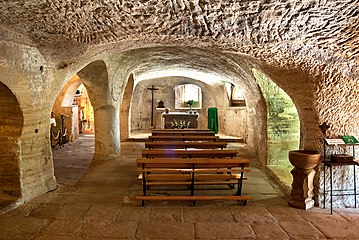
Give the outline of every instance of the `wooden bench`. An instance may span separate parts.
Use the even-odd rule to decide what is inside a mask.
[[[149,136],[149,140],[152,141],[218,141],[220,137],[216,136],[204,136],[202,135],[188,136],[169,135],[163,136],[159,135],[157,136]]]
[[[215,136],[215,132],[213,131],[205,130],[199,131],[185,130],[179,131],[181,130],[168,131],[152,130],[152,136],[194,136],[198,135],[205,136]]]
[[[146,150],[142,150],[142,157],[147,158],[224,158],[229,157],[233,158],[237,156],[238,152],[238,150],[230,150],[224,149],[226,150],[214,149],[197,149],[193,150],[173,149],[150,149]]]
[[[244,172],[249,172],[249,160],[236,158],[228,159],[218,159],[198,158],[192,159],[170,158],[146,159],[137,159],[138,171],[142,176],[143,194],[136,196],[136,200],[141,200],[143,205],[145,200],[188,200],[193,201],[194,206],[196,200],[231,200],[240,201],[245,205],[248,200],[252,199],[252,196],[242,196],[242,184],[244,179]],[[177,186],[182,185],[187,186],[188,195],[147,195],[150,191],[149,186]],[[231,187],[224,190],[232,192],[233,186],[238,186],[233,196],[228,193],[224,194],[216,194],[220,192],[217,188],[214,195],[194,194],[203,191],[194,187],[200,185],[211,186],[216,185],[225,185]]]
[[[146,142],[145,143],[145,148],[152,149],[186,149],[190,148],[205,149],[213,149],[218,148],[222,149],[226,147],[227,146],[227,142],[222,142],[220,141],[216,142],[212,142],[204,141],[206,142],[200,141],[189,141],[185,142],[181,141],[162,141],[154,142],[148,141]]]

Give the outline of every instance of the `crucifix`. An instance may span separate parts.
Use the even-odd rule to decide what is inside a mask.
[[[151,106],[151,127],[153,127],[153,116],[154,100],[154,92],[155,90],[159,90],[159,89],[154,87],[154,85],[152,85],[152,87],[146,89],[151,90],[152,99]]]

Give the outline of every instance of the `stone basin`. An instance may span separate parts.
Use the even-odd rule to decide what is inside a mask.
[[[312,150],[291,150],[293,151],[289,151],[289,159],[291,164],[297,168],[307,170],[312,169],[319,163],[320,159],[320,154],[318,151]]]

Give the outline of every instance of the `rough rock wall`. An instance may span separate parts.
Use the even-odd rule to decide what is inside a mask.
[[[272,0],[264,1],[246,1],[242,2],[222,1],[163,0],[159,1],[107,1],[103,0],[91,1],[84,0],[68,2],[59,0],[51,1],[40,0],[32,1],[22,1],[18,0],[0,3],[1,19],[2,24],[8,26],[31,37],[35,41],[41,41],[41,47],[48,49],[79,48],[80,51],[87,45],[110,43],[129,40],[147,39],[151,42],[177,42],[181,39],[183,43],[194,46],[197,42],[206,42],[233,49],[257,44],[264,45],[280,42],[304,43],[335,52],[349,59],[357,59],[359,53],[354,49],[358,47],[357,31],[358,21],[356,17],[358,10],[358,1],[354,0],[338,1],[276,1]],[[200,37],[199,41],[192,40]],[[300,49],[300,44],[295,46]],[[72,54],[70,52],[61,54]]]
[[[223,123],[219,126],[222,133],[233,136],[235,136],[245,141],[248,137],[248,130],[252,129],[252,125],[247,123],[247,109],[244,107],[238,108],[240,107],[223,107],[219,112],[219,118],[221,123]]]

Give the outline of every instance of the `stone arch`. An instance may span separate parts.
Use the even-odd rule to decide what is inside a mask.
[[[67,107],[71,107],[72,104],[74,99],[74,95],[76,91],[80,86],[82,84],[81,80],[76,73],[67,83],[61,91],[60,96],[61,106]]]
[[[259,69],[264,73],[287,94],[292,100],[298,112],[300,124],[300,142],[299,149],[316,150],[322,146],[321,137],[321,131],[319,127],[319,116],[314,104],[315,102],[315,93],[312,76],[308,73],[294,69],[289,70],[287,69],[280,69],[276,67],[261,66],[263,67]]]
[[[117,52],[116,61],[120,62],[135,74],[135,85],[144,78],[145,72],[152,77],[147,79],[163,77],[168,77],[165,72],[170,72],[174,77],[180,70],[189,70],[187,74],[178,76],[190,77],[196,80],[202,79],[205,83],[207,73],[220,76],[242,87],[246,93],[245,95],[248,115],[246,122],[253,126],[246,137],[246,142],[250,145],[253,150],[257,151],[261,159],[260,162],[265,162],[266,147],[262,146],[265,141],[265,136],[262,137],[262,133],[266,132],[266,121],[264,120],[266,115],[264,99],[260,95],[260,91],[251,72],[253,65],[258,64],[255,59],[247,55],[237,53],[221,52],[211,49],[188,47],[163,47],[143,48],[130,50],[122,52]],[[190,76],[194,71],[201,74]]]
[[[169,69],[173,66],[182,69],[193,69],[216,72],[242,87],[245,91],[245,98],[248,103],[247,108],[248,114],[247,121],[252,127],[248,128],[246,142],[257,152],[259,160],[258,164],[266,169],[268,152],[267,131],[268,127],[267,122],[267,113],[265,100],[252,73],[252,68],[257,68],[270,77],[270,79],[289,95],[298,111],[300,122],[300,136],[299,140],[300,144],[299,148],[318,149],[317,135],[319,130],[318,117],[313,104],[314,100],[314,88],[302,86],[311,86],[312,78],[310,73],[299,70],[299,66],[283,66],[279,64],[276,65],[267,60],[253,54],[248,55],[236,53],[224,52],[220,54],[216,51],[198,48],[171,48],[162,47],[160,48],[136,49],[123,53],[127,58],[129,67],[134,73],[136,77],[135,82],[139,81],[137,77],[147,71],[155,71],[160,68]],[[273,53],[273,58],[277,59],[276,53]],[[288,81],[289,78],[294,81]]]
[[[68,130],[67,132],[68,136],[68,140],[73,140],[78,138],[78,127],[75,132],[73,128],[74,126],[73,125],[78,123],[74,123],[73,115],[72,110],[73,112],[73,106],[74,95],[76,91],[82,83],[76,73],[75,75],[70,78],[62,88],[57,96],[57,97],[53,106],[52,109],[55,114],[55,118],[57,119],[58,125],[61,120],[60,118],[61,114],[64,114],[69,117],[65,117],[64,126]]]
[[[0,82],[0,154],[1,158],[0,163],[0,205],[7,205],[12,202],[13,202],[22,197],[21,181],[20,178],[19,162],[21,155],[21,148],[19,139],[22,133],[23,125],[23,114],[18,101],[16,97],[13,93],[4,83]]]
[[[109,79],[107,67],[105,62],[101,60],[96,60],[87,65],[77,73],[86,88],[94,110],[94,117],[95,125],[94,123],[95,141],[95,148],[94,159],[103,160],[117,158],[120,152],[119,108],[118,102],[113,98],[109,83]]]
[[[288,157],[288,152],[291,150],[296,150],[299,148],[300,136],[300,123],[297,109],[292,100],[288,95],[267,76],[255,67],[252,71],[260,88],[266,103],[267,113],[267,157],[265,165],[270,175],[279,182],[284,184],[280,184],[287,193],[288,193],[290,189],[288,189],[292,180],[290,173],[293,167],[290,163]]]
[[[133,73],[131,73],[128,78],[128,80],[126,86],[124,90],[123,96],[120,108],[120,120],[121,124],[120,129],[120,137],[121,141],[124,141],[129,138],[130,129],[129,124],[130,126],[130,117],[129,119],[130,112],[130,108],[133,90],[134,88],[134,78]]]
[[[150,87],[152,81],[156,81],[160,85],[155,85],[155,87],[160,89],[155,93],[155,105],[163,97],[173,99],[173,102],[164,102],[166,108],[170,109],[170,111],[176,111],[174,99],[175,99],[174,88],[175,85],[190,84],[194,84],[200,87],[202,92],[202,102],[207,104],[202,105],[202,109],[195,109],[202,116],[206,116],[207,113],[205,107],[211,106],[215,106],[217,102],[217,98],[214,98],[215,94],[210,86],[206,83],[200,80],[193,79],[188,77],[180,76],[179,75],[175,76],[168,75],[160,78],[156,78],[144,79],[138,82],[135,86],[133,96],[139,97],[137,104],[131,103],[131,109],[130,115],[132,120],[131,129],[149,129],[149,119],[146,119],[147,124],[143,124],[148,127],[142,126],[137,128],[133,125],[143,121],[138,115],[136,119],[136,113],[141,113],[145,116],[150,116],[150,108],[147,102],[148,98],[151,94],[148,92],[147,87]],[[207,121],[205,117],[199,117],[199,128],[207,128]]]
[[[300,132],[300,125],[298,111],[291,98],[279,87],[275,83],[259,70],[254,68],[252,71],[260,87],[266,102],[267,107],[268,137],[269,141],[268,146],[268,154],[267,165],[290,165],[288,159],[288,150],[296,150],[299,148]]]

